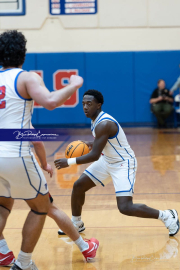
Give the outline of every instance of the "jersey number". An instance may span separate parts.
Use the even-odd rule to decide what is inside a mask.
[[[6,87],[4,86],[0,86],[0,105],[0,109],[4,109],[6,106],[6,101],[1,101],[2,100],[5,98]]]

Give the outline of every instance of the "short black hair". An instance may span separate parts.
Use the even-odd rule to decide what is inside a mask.
[[[103,104],[104,102],[104,98],[101,92],[98,91],[93,89],[90,89],[86,91],[83,96],[84,98],[85,95],[89,95],[94,96],[94,97],[97,101],[99,103]]]
[[[1,34],[0,37],[0,65],[1,65],[6,68],[9,67],[16,67],[20,66],[24,63],[25,59],[26,51],[26,44],[27,40],[26,40],[24,35],[16,30],[10,30],[12,31],[7,31]]]

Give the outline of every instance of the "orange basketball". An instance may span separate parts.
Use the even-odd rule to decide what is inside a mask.
[[[71,142],[67,147],[65,151],[65,154],[66,158],[72,158],[79,157],[81,156],[89,153],[89,148],[84,142],[80,141],[73,141],[75,142]]]

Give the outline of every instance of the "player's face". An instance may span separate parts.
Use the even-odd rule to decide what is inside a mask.
[[[82,103],[84,112],[87,118],[92,118],[90,119],[96,118],[97,111],[100,109],[101,105],[101,104],[96,101],[93,96],[89,95],[85,95],[83,98],[83,99]]]

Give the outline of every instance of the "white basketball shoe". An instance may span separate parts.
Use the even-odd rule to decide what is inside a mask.
[[[38,270],[38,269],[34,262],[32,260],[30,263],[27,267],[23,268],[22,269],[21,263],[20,263],[16,261],[12,267],[11,266],[10,270]]]
[[[170,210],[165,210],[165,216],[164,214],[165,218],[161,221],[165,224],[166,227],[169,231],[169,236],[173,236],[177,234],[179,230],[179,220],[177,211],[173,209],[172,210],[168,209]]]
[[[75,222],[72,222],[74,226],[77,230],[79,233],[84,231],[85,229],[83,221],[79,221]],[[67,235],[60,229],[59,228],[58,233],[60,235]]]

